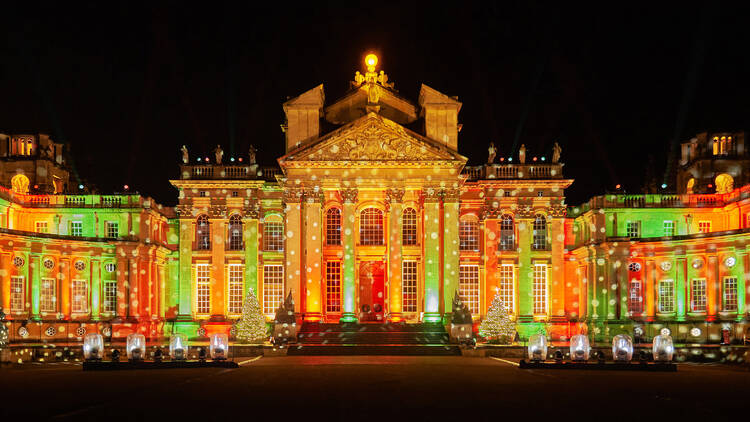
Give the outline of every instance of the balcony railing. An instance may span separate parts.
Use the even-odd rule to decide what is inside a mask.
[[[750,198],[750,184],[724,194],[643,194],[639,195],[623,194],[617,194],[598,196],[579,207],[572,207],[571,216],[579,215],[591,209],[608,208],[687,208],[722,207],[730,203],[745,199]]]
[[[27,207],[53,207],[76,208],[129,208],[146,206],[145,201],[149,201],[136,194],[109,195],[87,194],[74,195],[66,194],[44,194],[38,195],[28,194],[20,194],[4,187],[0,186],[0,197]]]
[[[477,166],[467,166],[462,170],[462,174],[466,175],[468,180],[508,179],[558,179],[563,177],[562,171],[563,163],[556,163],[550,164],[546,163],[544,164],[496,164]]]
[[[277,167],[260,167],[257,165],[181,165],[181,179],[208,180],[215,180],[219,179],[234,180],[251,180],[255,179],[260,180],[275,181],[275,176],[282,174],[281,170]]]

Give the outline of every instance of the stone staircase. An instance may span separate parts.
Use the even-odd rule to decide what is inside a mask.
[[[444,328],[441,324],[362,324],[350,323],[344,324],[304,323],[298,333],[297,344],[289,344],[288,355],[461,355],[458,347],[449,343],[449,337]]]

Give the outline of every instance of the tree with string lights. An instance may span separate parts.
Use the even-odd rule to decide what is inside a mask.
[[[516,334],[515,324],[511,320],[508,312],[498,292],[494,297],[491,305],[485,318],[480,325],[479,330],[479,334],[488,340],[502,344],[511,344]]]
[[[261,307],[253,289],[249,287],[243,306],[242,316],[236,325],[236,338],[240,341],[250,343],[264,342],[268,337],[268,333],[265,314],[264,316],[262,312]]]

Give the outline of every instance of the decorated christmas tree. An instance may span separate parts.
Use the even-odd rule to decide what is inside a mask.
[[[502,344],[510,344],[514,339],[516,335],[515,325],[511,320],[508,312],[498,292],[494,297],[491,305],[485,318],[480,325],[479,330],[480,335],[489,340],[495,340]]]
[[[5,314],[0,307],[0,349],[6,347],[9,341],[9,337],[8,328],[5,321]]]
[[[243,342],[260,342],[265,341],[268,337],[267,331],[266,318],[263,314],[260,305],[253,289],[249,287],[243,306],[242,316],[236,325],[237,339]]]

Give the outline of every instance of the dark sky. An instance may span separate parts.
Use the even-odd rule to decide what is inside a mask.
[[[750,36],[747,10],[720,4],[696,6],[684,1],[660,8],[659,2],[607,4],[575,10],[568,1],[564,10],[533,2],[509,3],[368,2],[368,6],[351,6],[356,3],[280,2],[204,3],[194,9],[177,2],[142,6],[127,2],[115,9],[108,3],[70,6],[71,1],[23,10],[5,10],[0,42],[0,133],[43,132],[71,145],[76,174],[105,191],[119,190],[124,183],[168,206],[176,203],[176,190],[167,182],[178,175],[179,147],[186,143],[192,154],[208,154],[218,142],[228,155],[245,154],[251,142],[258,147],[260,164],[273,164],[283,153],[282,102],[324,82],[329,103],[344,94],[365,53],[375,50],[399,93],[416,101],[421,82],[461,100],[459,151],[475,165],[486,159],[487,144],[494,140],[503,156],[524,142],[530,155],[549,155],[554,141],[561,143],[566,176],[577,179],[567,194],[569,203],[578,203],[621,184],[631,192],[639,192],[647,173],[663,178],[671,143],[705,130],[747,130],[750,126]]]

